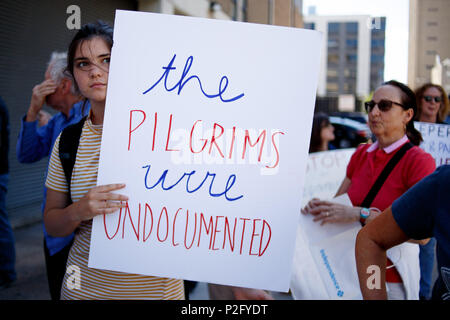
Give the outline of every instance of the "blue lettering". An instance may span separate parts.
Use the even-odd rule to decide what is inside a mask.
[[[233,198],[228,196],[227,192],[231,190],[236,180],[236,175],[233,174],[229,176],[226,184],[225,189],[222,193],[213,193],[212,189],[216,175],[215,173],[211,173],[208,171],[200,185],[193,189],[190,189],[190,177],[197,172],[194,170],[188,173],[186,172],[179,178],[177,182],[169,186],[165,185],[167,175],[170,170],[164,170],[162,174],[156,183],[151,186],[148,183],[150,169],[152,165],[146,165],[141,168],[147,169],[145,174],[144,183],[146,189],[150,190],[155,188],[156,186],[161,185],[162,190],[170,190],[180,183],[186,176],[188,177],[186,180],[186,193],[193,193],[199,190],[210,176],[212,177],[209,188],[209,195],[213,197],[218,197],[225,196],[226,200],[231,201],[235,201],[240,199],[244,196],[242,195]]]
[[[169,65],[161,67],[164,71],[161,77],[150,88],[143,92],[144,95],[153,90],[164,78],[164,88],[169,92],[178,89],[176,94],[180,95],[182,90],[186,84],[190,81],[194,79],[198,84],[202,93],[206,97],[211,99],[219,97],[222,102],[230,102],[235,101],[243,97],[245,93],[242,93],[230,99],[226,99],[222,96],[225,92],[228,87],[229,82],[228,78],[224,76],[220,79],[219,86],[217,94],[209,94],[204,91],[201,80],[197,75],[192,75],[187,78],[189,72],[192,65],[194,59],[193,56],[188,57],[185,64],[183,71],[179,80],[174,86],[170,88],[168,84],[168,78],[171,71],[177,68],[173,66],[176,58],[176,53],[168,64]]]

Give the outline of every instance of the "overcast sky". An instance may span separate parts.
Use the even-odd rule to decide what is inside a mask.
[[[307,15],[309,6],[316,6],[316,15],[356,15],[361,14],[373,16],[386,16],[386,40],[385,63],[385,80],[395,79],[407,83],[408,50],[409,8],[409,0],[303,0],[303,14]]]

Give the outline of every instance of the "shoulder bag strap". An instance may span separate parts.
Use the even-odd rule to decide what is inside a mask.
[[[365,198],[361,204],[361,207],[369,208],[385,181],[394,168],[408,150],[413,147],[412,143],[408,142],[403,145],[396,153],[387,164],[384,168],[380,175],[375,182]]]
[[[70,186],[73,169],[79,144],[79,140],[81,136],[83,126],[87,116],[85,116],[77,123],[68,126],[62,131],[59,143],[59,155],[64,172],[69,188],[69,196],[70,194]]]

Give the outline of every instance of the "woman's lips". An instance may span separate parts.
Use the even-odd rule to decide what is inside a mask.
[[[92,88],[101,88],[105,86],[105,84],[101,83],[95,83],[90,86]]]

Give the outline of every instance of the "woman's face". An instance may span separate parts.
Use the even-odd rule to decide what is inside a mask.
[[[394,102],[389,110],[385,111],[381,111],[377,105],[369,112],[368,116],[369,122],[369,126],[372,132],[377,138],[377,139],[384,138],[402,137],[406,132],[406,124],[412,119],[413,113],[412,109],[405,110],[400,106],[394,103],[402,104],[402,93],[399,88],[389,85],[385,85],[374,91],[373,100],[376,104],[382,100],[388,100]]]
[[[442,99],[441,92],[435,87],[430,87],[425,90],[421,100],[421,115],[425,116],[427,118],[437,119],[437,115],[441,106],[441,100],[438,102],[435,101],[436,97],[438,99]]]
[[[329,123],[324,123],[322,124],[321,133],[321,141],[323,142],[327,142],[327,143],[334,140],[335,138],[334,132],[334,128],[332,124],[328,122]]]
[[[74,77],[82,95],[89,99],[91,102],[98,103],[104,103],[106,99],[106,92],[108,79],[110,58],[111,50],[105,41],[100,37],[94,37],[94,38],[81,42],[76,50],[74,58]]]

